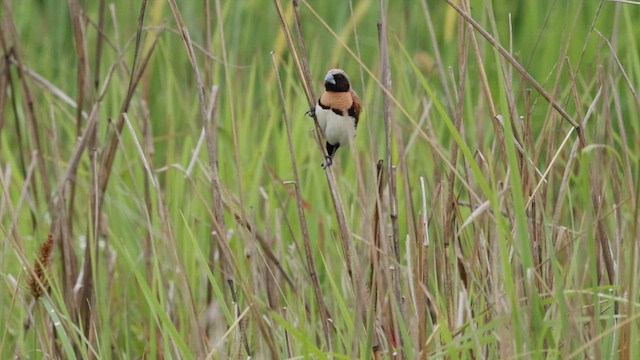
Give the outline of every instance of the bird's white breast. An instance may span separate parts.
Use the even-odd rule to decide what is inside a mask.
[[[332,145],[339,145],[344,146],[348,145],[355,136],[355,120],[351,117],[347,115],[339,115],[330,109],[324,109],[320,106],[316,104],[316,117],[327,141]]]

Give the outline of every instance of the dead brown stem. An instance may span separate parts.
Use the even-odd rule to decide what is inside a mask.
[[[316,101],[311,80],[311,75],[308,64],[303,38],[299,11],[296,12],[296,23],[298,27],[298,37],[301,55],[299,55],[296,47],[288,24],[285,17],[283,8],[280,0],[274,0],[274,4],[278,13],[283,30],[300,79],[303,85],[309,106],[310,107],[315,106]],[[325,171],[339,228],[343,251],[345,258],[345,263],[349,276],[353,278],[353,270],[351,254],[351,234],[347,223],[343,205],[331,167],[327,167]],[[324,138],[316,118],[314,118],[316,141],[318,147],[325,159],[328,155],[324,146]],[[298,1],[293,1],[294,9],[298,8]]]
[[[383,91],[383,111],[386,145],[387,171],[388,179],[389,213],[392,231],[390,238],[391,242],[390,246],[385,248],[391,250],[394,257],[395,265],[391,271],[390,277],[391,283],[387,285],[392,287],[395,303],[399,309],[400,319],[397,318],[397,314],[391,302],[389,312],[390,316],[389,323],[392,327],[390,331],[397,344],[393,344],[400,347],[398,351],[399,358],[405,359],[403,348],[405,339],[400,336],[399,323],[400,321],[404,322],[404,311],[402,303],[399,268],[400,260],[398,216],[398,202],[396,169],[392,158],[394,132],[391,105],[391,100],[388,94],[392,91],[392,86],[389,55],[386,24],[386,13],[384,9],[383,1],[380,2],[380,11],[381,19],[378,23],[378,32],[382,74],[381,75],[381,80],[386,91]]]
[[[477,22],[465,11],[459,6],[451,0],[444,0],[455,10],[478,32],[493,46],[497,49],[500,53],[521,75],[525,79],[543,96],[562,117],[574,127],[579,134],[582,132],[579,125],[553,97],[537,82],[515,58],[505,49]]]
[[[306,217],[303,204],[303,200],[300,188],[300,181],[291,132],[290,122],[288,116],[285,98],[280,77],[277,63],[273,51],[271,56],[278,83],[278,87],[283,113],[283,118],[287,132],[287,136],[294,179],[294,184],[297,208],[299,224],[301,229],[303,243],[305,251],[305,257],[307,261],[307,270],[311,279],[311,283],[318,305],[325,337],[325,341],[330,352],[332,351],[331,331],[329,327],[329,323],[330,315],[321,290],[312,249]]]

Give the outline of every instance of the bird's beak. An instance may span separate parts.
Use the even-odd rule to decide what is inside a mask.
[[[325,77],[324,79],[326,83],[329,83],[335,85],[336,83],[336,82],[332,73],[330,71]]]

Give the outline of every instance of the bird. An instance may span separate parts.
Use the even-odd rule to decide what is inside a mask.
[[[324,79],[325,90],[316,103],[315,107],[310,108],[308,114],[317,118],[320,127],[325,137],[326,143],[326,148],[328,155],[322,165],[325,169],[333,164],[333,158],[337,150],[341,146],[348,146],[354,138],[362,109],[361,103],[359,97],[352,88],[347,74],[342,69],[331,69],[327,73]]]

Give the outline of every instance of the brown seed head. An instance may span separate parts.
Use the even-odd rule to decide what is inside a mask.
[[[42,244],[38,253],[38,257],[34,263],[33,271],[27,283],[34,298],[36,299],[43,295],[48,289],[48,282],[45,274],[49,266],[53,249],[54,242],[53,235],[49,233],[47,240]]]

